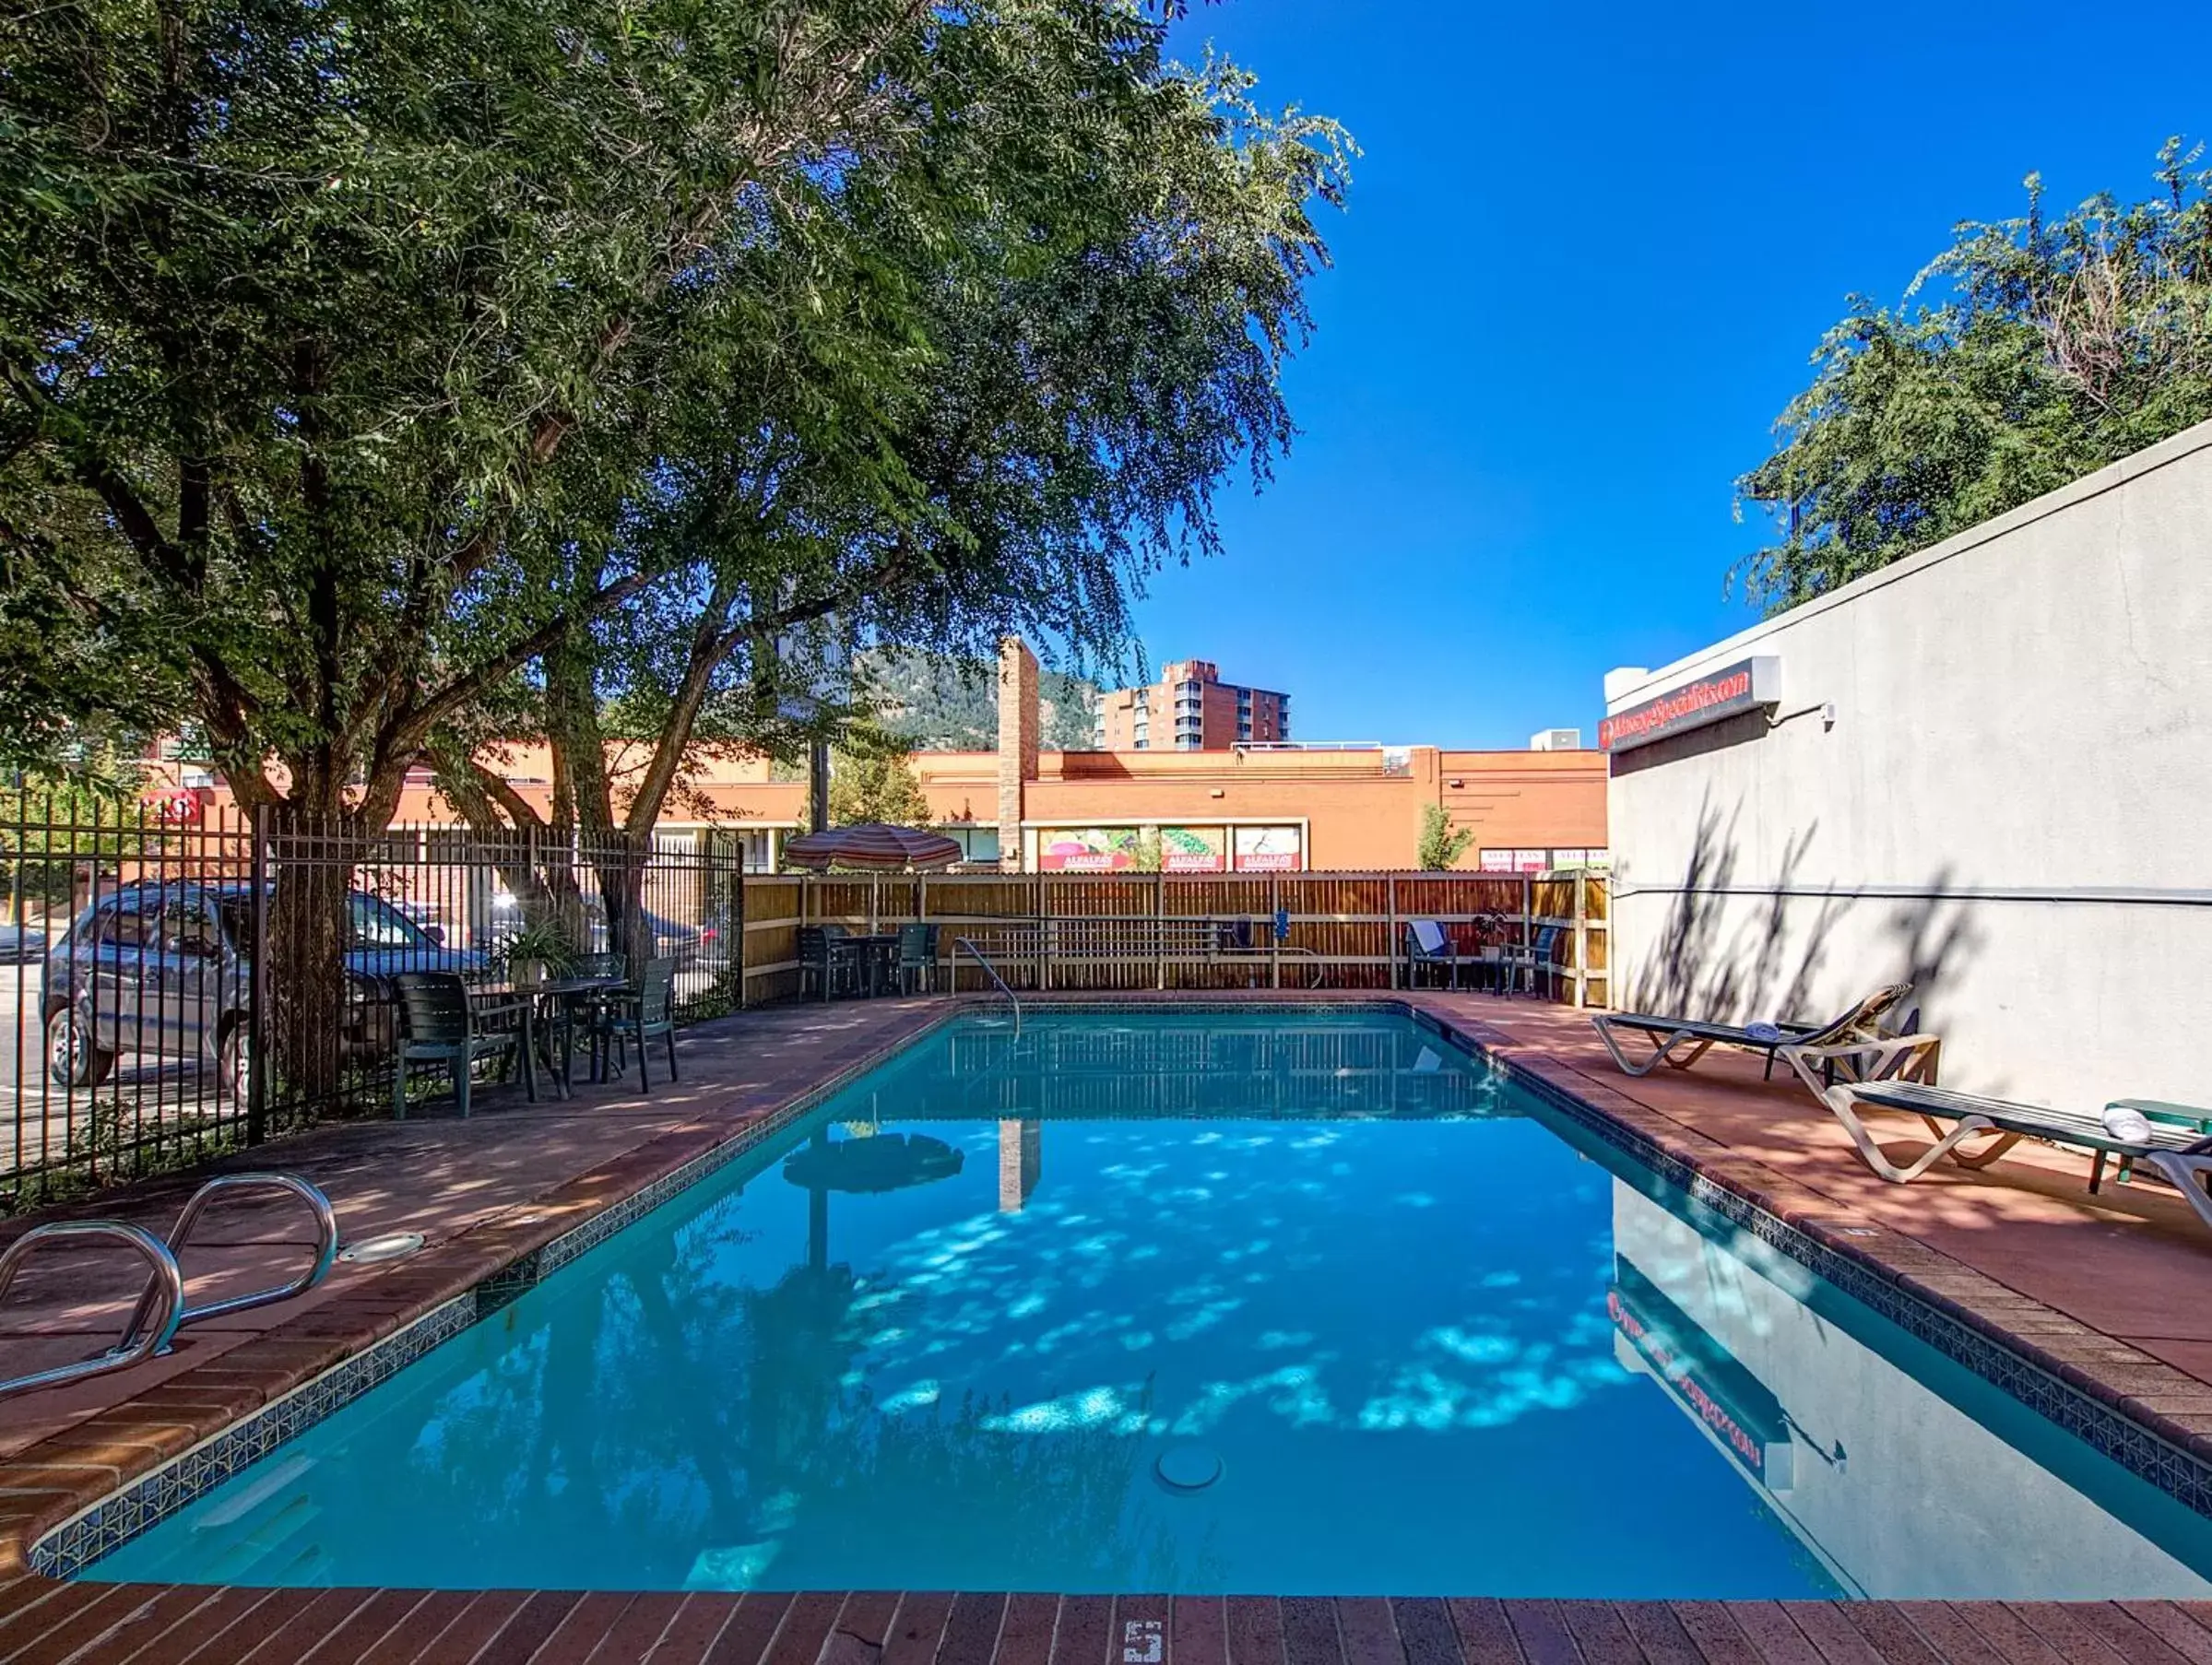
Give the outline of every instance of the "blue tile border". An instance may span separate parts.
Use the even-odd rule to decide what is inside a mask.
[[[1741,1230],[1748,1232],[1899,1328],[1982,1378],[2186,1506],[2212,1517],[2212,1466],[2039,1364],[2016,1349],[1910,1293],[1874,1264],[1821,1243],[1627,1125],[1513,1060],[1468,1031],[1390,992],[1331,999],[1176,999],[1130,993],[1064,991],[1023,1001],[1024,1012],[1072,1013],[1112,1007],[1184,1012],[1391,1012],[1403,1015],[1502,1073],[1562,1115]],[[44,1533],[29,1550],[30,1569],[50,1577],[68,1578],[516,1299],[542,1280],[741,1156],[867,1072],[979,1008],[963,1000],[864,1060],[848,1065],[679,1167],[515,1260],[479,1283]]]

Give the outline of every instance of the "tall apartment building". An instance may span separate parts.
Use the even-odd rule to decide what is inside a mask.
[[[1222,681],[1212,662],[1191,660],[1165,664],[1158,683],[1103,694],[1095,731],[1096,746],[1105,750],[1227,750],[1239,744],[1278,743],[1291,739],[1290,695]]]

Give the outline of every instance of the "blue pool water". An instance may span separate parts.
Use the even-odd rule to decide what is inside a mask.
[[[2207,1525],[1759,1245],[1745,1242],[1402,1014],[1345,1011],[1035,1015],[1022,1036],[976,1019],[938,1032],[741,1159],[92,1568],[92,1577],[269,1584],[634,1588],[928,1588],[1619,1597],[2206,1596]]]

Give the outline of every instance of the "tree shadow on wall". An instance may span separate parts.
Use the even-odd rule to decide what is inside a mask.
[[[1891,982],[1910,982],[1922,1028],[1934,1025],[1946,972],[1952,974],[1979,949],[1978,939],[1963,903],[1944,899],[1952,871],[1941,868],[1929,882],[1931,896],[1895,899],[1880,930],[1880,945],[1863,962],[1828,974],[1839,929],[1854,910],[1884,903],[1801,884],[1820,828],[1817,819],[1790,834],[1773,874],[1739,875],[1741,804],[1724,815],[1708,793],[1701,804],[1690,851],[1656,941],[1628,984],[1628,1010],[1722,1021],[1823,1021],[1836,1014],[1815,1004],[1816,998],[1835,1006]]]

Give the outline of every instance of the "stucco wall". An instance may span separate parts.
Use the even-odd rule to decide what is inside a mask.
[[[1745,1019],[1830,1015],[1879,981],[1912,977],[1926,1027],[1946,1035],[1945,1079],[1954,1085],[2094,1108],[2115,1095],[2212,1103],[2205,1054],[2212,967],[2212,423],[1612,692],[1609,714],[1754,654],[1781,657],[1779,707],[1615,756],[1608,799],[1615,877],[1613,933],[1618,1005]]]

